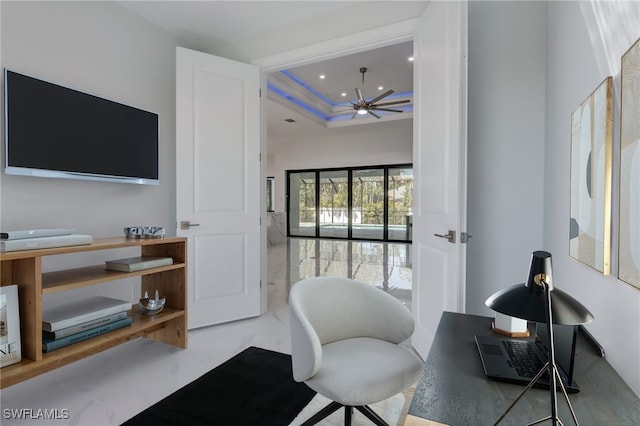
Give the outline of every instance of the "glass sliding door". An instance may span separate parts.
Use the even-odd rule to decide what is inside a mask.
[[[356,169],[352,171],[352,183],[351,187],[352,203],[351,217],[352,227],[352,238],[356,239],[379,240],[385,239],[385,174],[383,168],[369,168],[365,169]]]
[[[317,190],[316,179],[316,172],[290,172],[288,175],[288,219],[289,235],[294,236],[316,237],[317,218],[316,209]]]
[[[297,237],[317,237],[331,239],[343,239],[408,242],[412,240],[413,169],[411,164],[410,164],[334,169],[287,171],[287,192],[288,236]]]
[[[320,193],[319,200],[319,237],[348,238],[348,227],[349,223],[348,204],[348,170],[334,170],[332,171],[320,171],[319,178]]]
[[[388,169],[387,193],[388,217],[388,239],[396,241],[411,241],[412,237],[412,210],[413,188],[413,169],[410,167],[393,167]]]

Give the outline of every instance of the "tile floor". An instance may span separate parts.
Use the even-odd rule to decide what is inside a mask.
[[[119,425],[134,415],[225,361],[248,346],[257,346],[290,354],[290,343],[287,305],[288,293],[291,285],[303,278],[320,275],[335,275],[351,277],[383,288],[410,307],[411,283],[411,250],[408,244],[390,244],[352,241],[291,239],[285,244],[268,247],[268,312],[260,317],[189,331],[189,348],[184,350],[141,339],[130,342],[5,389],[0,393],[1,409],[0,425],[73,425],[86,426]],[[39,409],[58,410],[60,420],[15,419],[10,416],[10,409],[32,409],[34,414]],[[379,414],[393,423],[399,408],[408,402],[400,398],[399,402],[387,404]],[[360,424],[358,420],[354,415],[354,424]]]

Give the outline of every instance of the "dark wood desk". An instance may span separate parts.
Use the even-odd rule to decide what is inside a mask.
[[[474,339],[474,335],[492,334],[490,327],[493,319],[488,317],[443,312],[422,376],[417,385],[409,410],[409,415],[454,426],[481,425],[492,425],[523,390],[523,386],[486,379]],[[569,396],[580,425],[609,426],[617,425],[640,426],[640,400],[613,369],[604,358],[600,357],[580,332],[577,340],[574,379],[581,388],[580,392]],[[534,388],[527,392],[500,424],[505,425],[519,425],[526,424],[550,415],[549,390]],[[558,410],[560,418],[566,426],[574,424],[561,391],[558,396]]]

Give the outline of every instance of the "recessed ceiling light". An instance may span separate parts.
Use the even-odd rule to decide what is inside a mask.
[[[346,97],[347,95],[347,93],[346,92],[342,92],[341,95],[342,97]]]
[[[319,75],[320,80],[321,79],[325,79],[325,75],[324,74],[320,74],[322,75]]]
[[[385,88],[383,86],[379,86],[378,89],[380,91],[381,91]]]
[[[412,56],[408,58],[408,61],[412,62],[413,60],[414,62],[414,57]]]

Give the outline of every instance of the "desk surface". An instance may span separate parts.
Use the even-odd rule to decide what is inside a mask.
[[[492,425],[525,388],[520,385],[490,380],[485,377],[473,335],[491,335],[492,318],[472,315],[444,312],[441,319],[422,375],[417,385],[409,410],[410,415],[451,425]],[[578,393],[568,395],[580,425],[624,425],[635,426],[640,425],[640,400],[606,361],[598,355],[580,332],[576,348],[574,379],[582,390]],[[533,388],[517,403],[500,425],[519,425],[529,423],[550,415],[550,395],[548,390]],[[558,396],[558,410],[560,418],[566,425],[574,424],[561,391]]]

